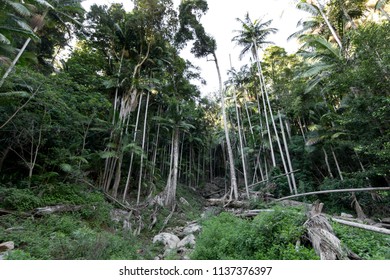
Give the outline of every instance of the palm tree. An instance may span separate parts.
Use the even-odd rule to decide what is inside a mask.
[[[243,48],[240,54],[240,59],[251,50],[253,58],[256,62],[259,76],[264,108],[268,107],[269,112],[276,139],[280,153],[283,165],[289,184],[291,193],[293,192],[288,168],[285,159],[284,154],[274,118],[267,88],[265,84],[265,80],[258,54],[258,47],[264,45],[273,43],[265,40],[268,36],[277,32],[277,28],[269,27],[273,20],[269,20],[265,22],[258,20],[252,21],[247,13],[244,20],[237,18],[237,20],[242,24],[242,29],[235,32],[240,33],[231,40],[234,41]],[[276,162],[273,150],[271,151],[274,167],[276,166]],[[268,127],[268,119],[267,114],[265,111],[266,122]],[[272,143],[270,133],[268,133],[270,143]],[[269,126],[268,128],[268,132],[270,132]],[[272,144],[269,146],[272,148]]]
[[[324,20],[330,31],[332,35],[341,49],[343,49],[343,45],[342,44],[339,36],[336,31],[333,27],[324,11],[324,8],[320,0],[305,0],[307,1],[302,1],[301,5],[304,4],[310,5],[316,9],[317,9],[321,16]]]
[[[219,86],[219,93],[221,97],[221,104],[224,127],[230,170],[231,193],[235,200],[238,198],[237,182],[234,163],[234,158],[230,139],[225,106],[225,100],[221,75],[219,65],[216,54],[216,43],[214,38],[206,33],[205,29],[199,21],[199,16],[208,10],[207,2],[203,0],[188,0],[183,2],[182,0],[179,8],[180,12],[179,16],[180,22],[180,27],[175,39],[176,39],[176,44],[180,47],[189,40],[195,40],[191,51],[197,58],[206,57],[211,55],[215,64],[218,76]]]
[[[261,67],[258,56],[258,46],[273,43],[271,42],[265,41],[265,38],[271,34],[277,32],[277,29],[273,28],[269,28],[270,23],[271,25],[272,20],[268,21],[264,23],[258,20],[252,22],[249,16],[249,13],[247,13],[244,21],[238,18],[237,19],[242,25],[242,30],[238,30],[239,35],[233,37],[232,41],[236,41],[239,46],[240,44],[243,48],[240,54],[240,60],[248,51],[252,51],[252,55],[255,60],[257,64],[259,75],[260,82],[260,86],[263,98],[263,107],[270,145],[272,162],[275,168],[276,164],[275,155],[273,149],[271,135],[269,127],[268,115],[266,112],[266,105],[265,100],[268,99],[268,95],[265,96],[266,89],[264,88],[262,80]]]

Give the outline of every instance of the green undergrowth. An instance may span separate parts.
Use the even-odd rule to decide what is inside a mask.
[[[5,258],[10,259],[123,259],[150,259],[149,250],[143,250],[142,240],[134,237],[131,232],[122,230],[122,226],[111,220],[110,213],[114,206],[105,200],[103,193],[81,185],[63,184],[59,183],[55,185],[46,185],[34,188],[0,188],[0,208],[15,212],[12,214],[0,216],[0,242],[11,241],[15,242],[15,250],[11,251]],[[41,216],[34,216],[32,210],[38,207],[52,206],[55,205],[78,205],[82,206],[81,210],[72,212],[53,214]]]
[[[196,247],[191,257],[193,259],[227,260],[232,259],[272,259],[293,260],[318,259],[313,249],[300,244],[305,244],[305,240],[302,239],[305,231],[303,224],[306,218],[302,209],[298,208],[280,208],[276,207],[273,212],[264,212],[257,216],[252,220],[241,219],[229,213],[225,213],[206,219],[203,223],[203,229],[197,241]]]
[[[6,259],[39,259],[48,260],[52,259],[63,260],[69,260],[84,259],[88,260],[121,259],[136,259],[143,258],[137,252],[141,246],[126,232],[116,232],[115,234],[101,229],[92,227],[86,222],[82,220],[76,215],[53,215],[36,219],[29,218],[24,220],[21,220],[15,216],[8,216],[0,219],[0,224],[2,228],[12,229],[0,232],[0,240],[10,240],[14,241],[16,250],[11,252]]]
[[[336,235],[341,241],[343,245],[344,245],[363,259],[370,260],[390,260],[390,236],[383,234],[356,228],[343,225],[333,222],[332,225]]]
[[[179,186],[177,192],[177,205],[176,210],[169,220],[167,224],[163,223],[171,211],[163,208],[158,210],[157,223],[150,231],[148,227],[153,209],[145,208],[141,213],[143,228],[139,236],[132,233],[139,224],[134,222],[131,231],[123,229],[123,223],[112,221],[110,214],[111,210],[117,207],[106,200],[102,192],[80,185],[59,183],[30,188],[0,186],[0,208],[5,209],[14,213],[0,216],[0,243],[12,240],[15,244],[15,249],[5,257],[9,259],[91,259],[95,260],[104,259],[153,259],[161,250],[158,245],[152,244],[151,238],[162,229],[167,227],[182,226],[188,221],[199,218],[202,208],[202,203],[201,199],[195,190],[184,186]],[[81,205],[81,209],[77,211],[39,216],[34,216],[34,209],[54,205]]]

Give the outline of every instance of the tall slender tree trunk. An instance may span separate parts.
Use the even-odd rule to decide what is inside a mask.
[[[145,147],[146,131],[147,123],[148,109],[149,103],[150,93],[148,92],[147,96],[145,113],[144,122],[143,132],[142,143],[142,150],[144,153]],[[137,201],[137,206],[139,205],[140,199],[141,190],[142,180],[143,169],[144,155],[141,155],[140,167],[139,178],[138,186]]]
[[[264,92],[265,99],[266,99],[270,115],[272,124],[274,131],[277,143],[280,153],[284,170],[285,172],[289,187],[291,193],[293,193],[292,185],[290,177],[288,174],[289,172],[286,163],[283,150],[281,144],[279,136],[273,114],[273,112],[266,87],[265,79],[263,75],[262,69],[259,57],[258,56],[258,50],[257,45],[255,40],[253,40],[255,57],[259,74],[260,84],[264,88],[263,92]]]
[[[236,113],[238,130],[239,136],[239,140],[241,156],[243,171],[245,188],[248,201],[250,198],[248,186],[248,182],[247,175],[245,158],[243,142],[243,138],[241,130],[241,126],[240,117],[238,109],[236,93],[235,94],[235,90],[233,87],[233,96],[235,104]]]
[[[123,48],[122,51],[119,67],[118,72],[117,86],[116,86],[114,98],[114,107],[112,123],[114,125],[115,123],[116,113],[118,109],[117,107],[118,105],[118,96],[120,84],[120,77],[122,66],[124,56],[125,48]]]
[[[170,170],[167,184],[165,190],[165,194],[164,205],[173,209],[174,206],[176,201],[176,194],[177,182],[178,172],[179,150],[179,129],[177,126],[173,131],[172,142],[171,159],[171,166]]]
[[[235,171],[234,160],[233,152],[230,140],[229,131],[227,121],[225,105],[225,101],[222,83],[222,80],[218,62],[215,52],[213,55],[217,71],[219,83],[219,91],[221,98],[221,103],[223,119],[225,133],[227,149],[228,155],[230,176],[230,180],[232,197],[236,200],[238,199],[238,193],[237,180]]]
[[[286,137],[284,130],[282,118],[280,112],[278,112],[279,116],[280,124],[284,146],[286,151],[286,156],[290,174],[294,192],[296,194],[298,193],[297,190],[296,182],[294,172],[292,165],[291,158],[290,160],[290,155],[288,147],[288,145]]]
[[[329,164],[328,155],[324,147],[322,147],[322,150],[324,154],[324,157],[325,161],[329,176],[332,178],[334,178],[334,176],[333,175]]]
[[[132,169],[132,167],[134,156],[134,152],[131,152],[129,168],[128,170],[125,188],[122,197],[122,201],[125,201],[126,196],[128,192],[130,185]],[[134,144],[136,142],[138,129],[140,113],[141,109],[143,94],[140,94],[136,120],[136,122],[134,130],[133,140]]]
[[[339,162],[338,161],[335,153],[333,147],[331,147],[331,149],[332,155],[336,165],[339,176],[342,181],[344,180],[339,164]]]
[[[28,38],[27,38],[21,49],[19,51],[17,55],[8,68],[4,74],[0,81],[0,89],[4,83],[6,79],[12,71],[17,63],[21,56],[24,52],[29,44],[31,40],[31,37],[30,37]],[[48,10],[46,10],[42,16],[42,18],[43,20],[46,16],[48,12]],[[39,26],[36,26],[33,30],[34,34],[39,28]]]
[[[327,25],[333,36],[340,48],[340,50],[343,50],[343,46],[339,37],[335,30],[329,21],[325,13],[324,14],[324,9],[322,3],[321,5],[320,1],[316,0],[317,6],[319,9],[320,13]]]

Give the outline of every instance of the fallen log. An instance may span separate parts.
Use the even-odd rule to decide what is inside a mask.
[[[319,257],[323,260],[334,260],[357,259],[361,259],[357,255],[341,246],[341,241],[335,235],[333,230],[326,216],[327,215],[322,214],[323,203],[318,203],[313,205],[312,209],[309,213],[309,219],[304,223],[305,229],[306,227],[308,237],[315,251]]]
[[[390,235],[390,230],[385,228],[380,228],[375,226],[362,224],[360,223],[353,222],[340,219],[331,217],[332,220],[338,223],[349,226],[363,229],[379,233]]]
[[[233,200],[230,201],[226,199],[207,199],[208,204],[211,206],[221,206],[225,207],[242,208],[249,207],[249,202]]]
[[[78,211],[82,209],[83,207],[84,206],[70,205],[58,205],[54,206],[48,206],[40,208],[37,208],[32,211],[34,215],[40,216],[47,215],[55,213],[69,212],[74,211]]]
[[[381,187],[373,188],[369,187],[371,188],[360,188],[344,189],[328,190],[312,192],[298,194],[284,197],[274,200],[276,202],[289,199],[294,198],[312,195],[323,194],[335,193],[346,192],[353,192],[372,191],[386,191],[390,190],[390,187]]]
[[[15,211],[15,210],[0,209],[0,216],[3,215],[8,215],[10,214],[22,216],[30,216],[30,214],[26,212]]]

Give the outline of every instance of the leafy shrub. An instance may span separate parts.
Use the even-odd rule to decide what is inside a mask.
[[[303,225],[305,217],[300,209],[285,209],[275,208],[273,212],[268,212],[260,214],[252,221],[241,219],[227,213],[223,213],[218,216],[210,218],[204,222],[202,232],[199,237],[192,258],[195,259],[295,259],[317,259],[314,250],[301,246],[295,246],[296,242],[304,235],[304,231]]]
[[[332,225],[336,235],[346,247],[364,259],[381,260],[390,260],[390,237],[383,234],[368,231],[361,229],[341,225],[337,223],[333,223]]]
[[[33,209],[42,205],[41,199],[34,194],[32,190],[28,189],[8,188],[0,189],[0,197],[3,197],[0,201],[0,207],[11,210],[24,211],[28,211]]]
[[[30,254],[25,252],[22,250],[14,250],[7,253],[7,254],[5,258],[7,260],[32,260],[34,259]]]

